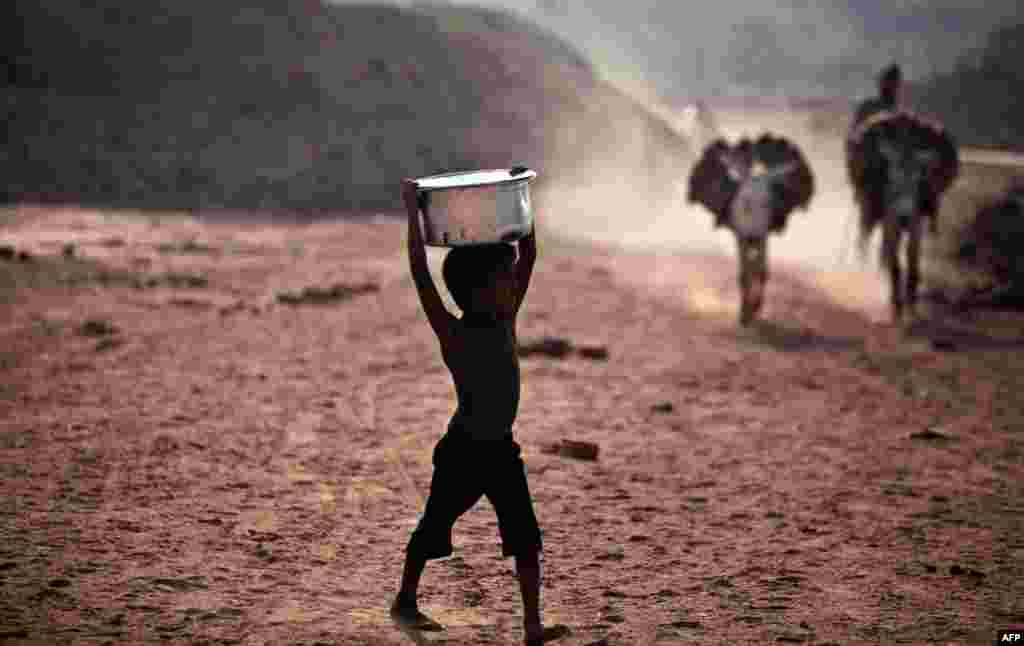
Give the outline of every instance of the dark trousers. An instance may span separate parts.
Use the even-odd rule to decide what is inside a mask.
[[[519,444],[511,439],[488,441],[475,440],[451,429],[436,445],[433,455],[434,468],[429,493],[424,512],[408,543],[408,554],[425,559],[443,558],[452,554],[452,530],[456,520],[486,495],[497,515],[503,556],[517,556],[540,552],[542,548],[541,532],[534,512]]]

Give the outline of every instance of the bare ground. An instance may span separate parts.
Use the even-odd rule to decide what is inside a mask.
[[[451,385],[407,274],[401,220],[386,217],[306,223],[290,219],[204,221],[176,216],[19,209],[0,223],[3,241],[34,256],[0,263],[0,642],[7,644],[407,644],[414,640],[386,620],[405,545],[429,483],[431,451],[454,405]],[[525,357],[522,408],[517,425],[546,542],[545,619],[573,627],[564,644],[990,644],[997,628],[1024,621],[1024,451],[1020,317],[982,314],[967,322],[937,316],[907,337],[870,312],[838,301],[811,276],[779,269],[769,285],[766,323],[747,333],[735,328],[734,266],[730,257],[639,253],[549,242],[542,253],[520,324],[521,339],[553,335],[607,347],[609,359]],[[500,559],[494,515],[483,502],[456,526],[456,556],[427,567],[421,603],[449,629],[420,641],[435,644],[511,644],[521,641],[519,604],[510,561]],[[561,438],[597,443],[598,461],[577,461],[541,450]],[[334,297],[321,304],[283,304],[276,296],[313,286]],[[60,257],[69,241],[78,259]]]

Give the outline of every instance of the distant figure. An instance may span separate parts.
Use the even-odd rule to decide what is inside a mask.
[[[881,263],[890,273],[891,291],[890,302],[894,322],[901,322],[906,304],[913,316],[920,276],[920,254],[925,221],[929,222],[932,232],[936,232],[941,198],[959,173],[959,155],[954,140],[942,126],[908,111],[896,110],[876,112],[854,129],[847,143],[847,168],[860,213],[860,248],[863,255],[875,226],[882,227]],[[899,255],[904,234],[907,235],[907,273],[904,279]]]
[[[687,201],[700,203],[714,215],[714,227],[728,226],[733,232],[737,242],[739,265],[739,282],[742,298],[739,321],[742,326],[750,325],[761,311],[768,276],[767,255],[767,238],[770,233],[782,233],[790,215],[796,209],[806,209],[814,191],[814,180],[809,166],[799,149],[786,139],[764,134],[753,142],[746,138],[731,147],[721,138],[708,145],[690,176]]]
[[[455,521],[486,495],[496,511],[504,556],[514,556],[524,610],[524,630],[526,646],[535,646],[568,633],[566,626],[542,627],[539,607],[541,534],[531,500],[519,444],[513,440],[512,427],[519,406],[520,380],[515,321],[529,284],[536,257],[535,235],[533,231],[518,243],[518,257],[511,243],[453,248],[446,256],[442,271],[445,284],[462,313],[461,319],[448,313],[429,273],[420,225],[415,181],[405,180],[401,189],[408,216],[408,252],[411,271],[425,314],[440,343],[441,355],[453,378],[458,407],[433,453],[434,468],[426,507],[408,543],[400,589],[391,608],[392,616],[404,627],[419,630],[443,630],[442,626],[418,610],[417,588],[427,560],[450,556],[453,550],[451,534]]]
[[[695,149],[703,149],[712,141],[721,137],[721,132],[712,112],[706,102],[700,98],[682,109],[677,127],[681,129],[688,140]]]
[[[902,105],[903,85],[901,68],[896,64],[892,64],[883,69],[878,79],[879,95],[863,101],[856,110],[851,127],[851,132],[871,116],[884,111],[892,111],[900,109]]]

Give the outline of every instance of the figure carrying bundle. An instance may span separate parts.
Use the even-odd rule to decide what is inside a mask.
[[[721,138],[708,145],[691,173],[687,198],[690,203],[700,203],[713,214],[715,228],[726,226],[736,235],[739,260],[739,282],[741,293],[740,324],[746,326],[756,319],[763,304],[765,286],[768,278],[767,239],[769,234],[783,232],[793,211],[807,208],[814,191],[814,179],[806,159],[795,145],[786,139],[766,134],[753,141],[745,137],[733,146]]]
[[[959,157],[954,140],[942,126],[907,110],[876,112],[854,128],[847,141],[847,168],[860,214],[860,248],[863,256],[872,232],[880,225],[882,229],[881,263],[890,273],[891,291],[890,300],[893,319],[898,323],[903,317],[905,304],[912,312],[916,304],[920,273],[921,244],[926,220],[932,233],[937,231],[939,209],[942,197],[959,173]],[[899,256],[904,233],[907,237],[906,261],[907,272],[904,278]]]

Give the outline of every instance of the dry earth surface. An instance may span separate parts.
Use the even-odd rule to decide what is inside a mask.
[[[2,215],[0,241],[32,254],[28,260],[0,260],[0,638],[4,644],[400,645],[418,641],[390,624],[386,611],[398,581],[403,549],[429,484],[431,451],[453,408],[453,389],[407,273],[402,220],[388,216],[307,221],[281,216],[216,217],[18,208]],[[936,314],[907,334],[884,323],[881,312],[851,305],[804,272],[779,267],[769,286],[766,323],[743,333],[735,327],[734,265],[729,256],[625,251],[546,240],[519,326],[521,341],[550,335],[607,348],[608,358],[530,356],[523,359],[523,399],[517,426],[546,543],[545,620],[572,626],[564,645],[733,644],[990,644],[997,628],[1024,621],[1024,445],[1020,317],[979,312],[966,319]],[[421,604],[449,629],[417,639],[426,644],[512,644],[521,641],[520,610],[511,561],[500,559],[494,514],[484,501],[456,525],[456,556],[427,566]],[[593,442],[601,449],[596,461],[575,460],[543,450],[562,439]]]

